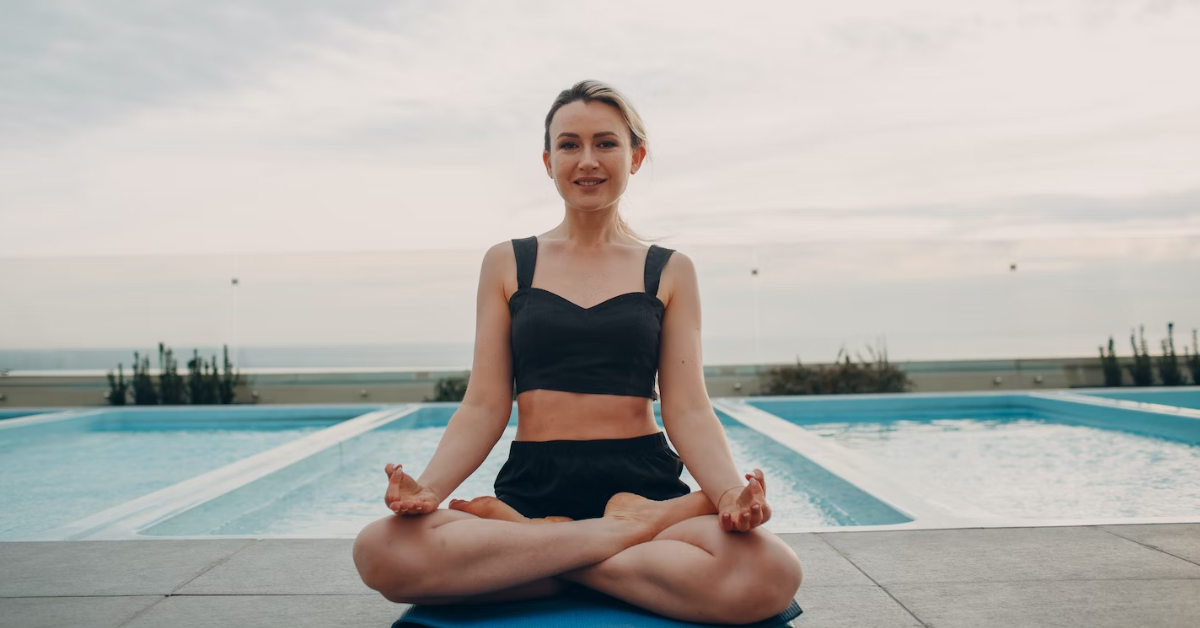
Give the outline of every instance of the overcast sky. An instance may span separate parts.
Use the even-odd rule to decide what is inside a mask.
[[[608,81],[627,93],[648,123],[653,162],[634,177],[622,209],[634,228],[698,259],[710,334],[746,337],[751,244],[760,247],[763,336],[795,336],[816,319],[794,316],[818,299],[866,299],[852,317],[828,301],[819,358],[850,337],[916,333],[904,358],[1092,353],[1095,343],[1141,322],[1157,326],[1196,310],[1200,243],[1200,10],[1199,0],[936,0],[749,3],[709,2],[378,2],[344,1],[68,2],[5,0],[0,20],[0,267],[10,325],[0,325],[0,348],[142,346],[148,329],[169,342],[217,344],[233,334],[228,275],[241,272],[246,283],[242,343],[470,341],[478,261],[489,244],[545,231],[562,219],[562,205],[541,165],[542,119],[556,92],[585,77]],[[372,324],[333,311],[389,290],[397,307],[433,289],[427,272],[365,272],[370,265],[418,258],[306,258],[278,285],[315,285],[317,273],[342,299],[317,316],[280,324],[280,313],[303,302],[253,296],[254,273],[292,258],[246,257],[274,253],[408,251],[445,250],[435,266],[454,269],[440,287],[462,313],[404,319],[385,307]],[[1022,272],[1042,273],[1042,286],[1021,298],[1042,308],[1020,334],[1028,340],[1077,326],[1080,312],[1130,298],[1130,292],[1098,297],[1118,269],[1126,287],[1149,281],[1156,296],[1097,319],[1067,344],[1017,346],[994,333],[1014,330],[1014,302],[1002,292],[970,293],[1005,274],[1024,250]],[[153,273],[136,264],[91,262],[98,257],[222,254],[219,260],[163,261]],[[913,321],[899,330],[894,313],[870,312],[871,291],[882,289]],[[923,337],[947,332],[944,350],[922,352]],[[1094,294],[1072,300],[1068,281],[1093,285]],[[959,329],[934,314],[968,308]],[[838,248],[836,241],[872,241],[858,249]],[[990,346],[965,342],[991,333]],[[782,353],[815,353],[789,344]]]
[[[557,91],[584,77],[608,80],[627,93],[648,121],[654,164],[635,177],[624,209],[634,227],[675,245],[826,239],[1001,238],[1200,234],[1200,83],[1193,75],[1200,48],[1200,2],[1163,0],[939,0],[752,3],[742,8],[727,2],[226,2],[60,2],[8,0],[0,28],[0,257],[29,256],[450,248],[474,249],[550,228],[561,219],[562,206],[540,163],[542,117]]]

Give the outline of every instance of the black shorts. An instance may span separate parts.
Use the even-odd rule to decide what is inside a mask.
[[[691,488],[679,479],[684,467],[678,455],[669,447],[664,432],[627,439],[571,441],[512,441],[508,459],[498,474],[494,486],[496,496],[526,517],[565,516],[575,520],[601,517],[608,501],[615,493],[628,492],[659,501],[688,494]]]

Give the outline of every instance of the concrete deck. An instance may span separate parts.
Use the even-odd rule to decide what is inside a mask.
[[[1200,524],[1153,525],[826,533],[782,535],[801,557],[806,577],[797,597],[805,611],[796,627],[1052,627],[1200,627]],[[0,543],[0,627],[246,627],[389,626],[404,609],[362,586],[350,560],[350,540],[167,540]]]

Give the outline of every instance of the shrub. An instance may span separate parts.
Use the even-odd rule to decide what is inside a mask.
[[[423,401],[462,401],[465,395],[469,380],[469,376],[465,378],[461,377],[451,377],[439,379],[435,386],[435,393],[433,398],[424,398]]]
[[[215,357],[214,355],[212,367],[198,355],[198,349],[193,349],[193,359],[188,361],[188,375],[187,380],[190,403],[194,405],[208,405],[218,403],[219,383]]]
[[[1100,357],[1106,386],[1110,387],[1122,385],[1122,374],[1118,360],[1115,354],[1114,344],[1114,340],[1111,335],[1108,341],[1108,351],[1106,356],[1104,347],[1100,347]]]
[[[111,370],[107,374],[107,378],[110,388],[107,398],[109,405],[121,406],[126,405],[126,398],[129,387],[129,383],[124,380],[123,375],[123,364],[118,364],[118,375],[115,379]]]
[[[1193,345],[1190,354],[1188,354],[1185,347],[1186,362],[1191,374],[1193,383],[1200,386],[1200,343],[1197,339],[1197,330],[1193,328]]]
[[[228,349],[227,345],[223,345],[223,358],[224,372],[219,381],[218,392],[220,404],[232,404],[236,396],[236,388],[240,385],[246,384],[245,377],[233,368],[228,355]],[[215,371],[215,357],[214,359],[214,373]]]
[[[798,359],[795,366],[774,367],[767,372],[767,381],[762,384],[757,394],[766,395],[844,394],[909,392],[913,384],[904,371],[888,361],[886,349],[882,349],[877,353],[873,348],[867,347],[872,359],[866,360],[859,355],[859,363],[854,363],[844,349],[840,350],[834,363],[829,366],[805,367]]]
[[[1153,374],[1151,360],[1144,336],[1144,326],[1139,327],[1140,345],[1140,349],[1132,332],[1130,339],[1134,355],[1133,357],[1134,363],[1128,367],[1131,376],[1135,386],[1149,386],[1153,385]]]
[[[1168,338],[1161,341],[1163,352],[1162,357],[1158,360],[1159,372],[1160,377],[1164,385],[1171,386],[1178,386],[1183,384],[1183,373],[1180,367],[1176,353],[1173,340],[1173,323],[1168,323]]]
[[[131,383],[135,405],[158,405],[158,394],[152,379],[149,374],[149,356],[141,356],[135,351],[134,371]]]
[[[160,400],[163,405],[179,405],[187,402],[183,378],[177,372],[177,363],[170,348],[166,348],[161,341],[158,345],[160,371],[159,384]]]

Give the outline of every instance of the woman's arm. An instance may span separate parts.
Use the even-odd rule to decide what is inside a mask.
[[[664,284],[670,288],[669,304],[664,315],[660,351],[659,380],[662,419],[667,432],[689,471],[712,502],[720,508],[722,495],[731,489],[744,487],[742,477],[734,465],[724,431],[711,405],[704,382],[701,352],[701,308],[697,276],[693,263],[686,255],[675,252],[664,269]]]
[[[515,276],[515,256],[510,242],[503,242],[490,248],[484,256],[477,295],[477,318],[472,370],[463,402],[451,418],[432,458],[417,482],[444,499],[480,466],[503,433],[512,412],[513,391],[510,340],[511,319],[504,288],[504,277]]]

